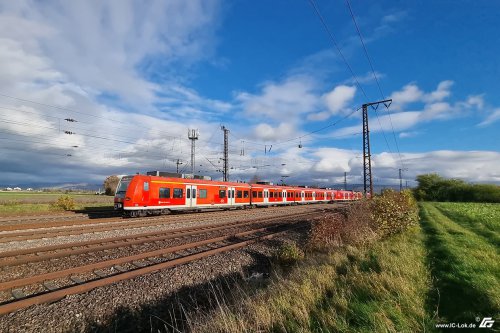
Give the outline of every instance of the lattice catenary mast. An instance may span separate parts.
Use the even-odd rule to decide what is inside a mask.
[[[374,106],[375,110],[381,102],[386,105],[392,103],[392,99],[385,100],[363,104],[362,106],[363,120],[363,165],[364,187],[364,194],[366,195],[369,189],[370,196],[373,196],[373,186],[371,164],[370,139],[369,138],[368,112],[368,106]]]
[[[189,129],[188,132],[188,137],[191,141],[191,172],[194,176],[195,172],[195,143],[198,138],[199,134],[197,129]]]

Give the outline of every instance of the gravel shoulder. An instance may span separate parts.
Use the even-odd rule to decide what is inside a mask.
[[[247,282],[252,275],[265,276],[270,273],[272,256],[283,243],[292,241],[300,244],[306,241],[307,229],[284,232],[270,240],[265,240],[251,245],[242,249],[215,255],[181,266],[145,275],[109,286],[98,288],[84,294],[69,296],[55,303],[34,306],[0,317],[0,332],[106,332],[110,331],[123,332],[183,330],[187,328],[187,318],[196,315],[198,310],[217,306],[217,296]],[[258,283],[265,283],[265,278]],[[82,257],[75,260],[86,260]]]

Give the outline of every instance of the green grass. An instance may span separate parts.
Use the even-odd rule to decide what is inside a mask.
[[[500,204],[495,204],[461,203],[450,203],[434,203],[434,205],[442,213],[463,227],[483,237],[487,241],[500,248]]]
[[[432,283],[425,262],[426,254],[423,244],[424,238],[420,228],[415,227],[403,234],[397,235],[366,248],[349,247],[329,255],[315,255],[304,261],[286,278],[275,276],[269,287],[245,298],[237,307],[221,306],[210,321],[202,327],[195,327],[195,331],[211,331],[237,332],[256,331],[296,332],[411,332],[432,330],[433,322],[425,308],[427,293]]]
[[[429,252],[428,261],[433,279],[434,289],[429,292],[428,307],[429,311],[436,309],[440,322],[465,321],[474,322],[476,317],[497,317],[500,313],[500,258],[497,245],[499,219],[491,218],[490,212],[499,209],[495,205],[473,204],[422,203],[420,215],[422,227],[426,235],[426,246]]]
[[[309,254],[285,276],[278,274],[272,277],[268,286],[259,290],[244,291],[236,303],[226,302],[223,295],[219,295],[220,303],[217,310],[206,314],[206,320],[192,322],[193,332],[246,332],[250,331],[295,332],[436,332],[435,323],[477,323],[476,317],[487,317],[500,318],[500,260],[498,242],[499,223],[499,205],[491,204],[431,203],[420,203],[420,225],[372,244],[358,247],[347,246],[331,254]]]
[[[66,194],[60,193],[51,193],[9,192],[0,192],[0,216],[23,214],[40,213],[60,211],[62,210],[52,205],[60,196]],[[89,207],[108,207],[113,205],[113,196],[103,196],[88,194],[69,193],[68,195],[74,199],[76,205],[75,209],[83,209]]]

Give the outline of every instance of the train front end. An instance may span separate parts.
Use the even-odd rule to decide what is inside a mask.
[[[125,200],[130,200],[130,198],[127,198],[126,195],[127,190],[134,176],[123,176],[118,184],[115,194],[114,201],[114,210],[117,211],[123,212],[124,208]]]

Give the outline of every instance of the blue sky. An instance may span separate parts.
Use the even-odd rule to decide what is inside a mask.
[[[219,177],[223,123],[231,130],[230,151],[231,179],[246,180],[255,176],[277,182],[285,176],[289,182],[327,185],[341,182],[346,171],[351,184],[362,181],[360,111],[343,121],[338,121],[365,103],[382,98],[344,0],[314,1],[355,75],[354,79],[329,38],[309,1],[152,1],[146,5],[136,2],[30,2],[0,2],[0,132],[1,168],[0,185],[33,182],[100,182],[105,176],[157,169],[173,170],[178,158],[188,167],[189,153],[188,128],[199,128],[196,172]],[[378,183],[398,184],[398,168],[405,168],[405,179],[412,180],[418,174],[432,172],[476,182],[500,183],[499,151],[500,97],[498,93],[500,30],[497,20],[500,4],[493,1],[385,1],[371,2],[351,0],[351,5],[385,97],[395,100],[389,109],[370,110],[371,138],[375,178]],[[308,133],[337,122],[336,126],[312,134]],[[68,116],[78,122],[64,121]]]

